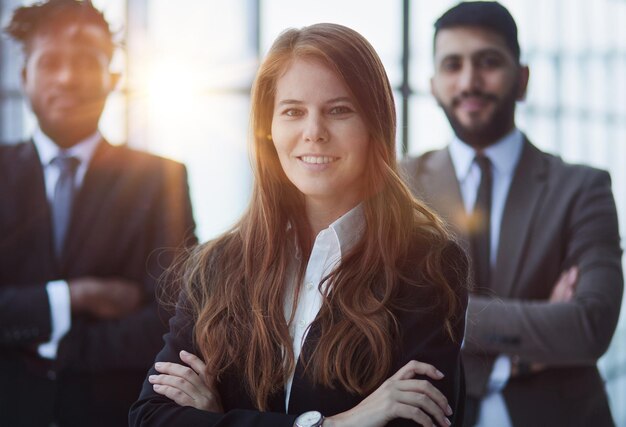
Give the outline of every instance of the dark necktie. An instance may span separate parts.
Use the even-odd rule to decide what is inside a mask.
[[[470,240],[474,269],[475,290],[479,293],[490,288],[490,227],[491,206],[492,198],[492,180],[491,163],[488,157],[481,154],[477,154],[475,160],[481,171],[481,177],[473,212],[473,229],[470,235]]]
[[[54,231],[54,247],[58,260],[62,256],[66,234],[70,219],[75,190],[75,175],[79,162],[77,158],[68,156],[62,153],[53,159],[52,163],[58,168],[60,172],[58,180],[55,187],[52,203],[53,233]]]

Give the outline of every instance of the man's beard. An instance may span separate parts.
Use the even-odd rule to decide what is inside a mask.
[[[439,102],[453,130],[458,138],[462,141],[473,147],[480,148],[484,148],[496,142],[510,132],[514,124],[514,117],[518,91],[517,87],[513,87],[506,95],[499,99],[496,95],[479,91],[465,92],[454,98],[449,107]],[[478,97],[488,102],[491,102],[496,104],[493,112],[486,122],[481,124],[466,126],[459,121],[455,115],[454,110],[463,99],[470,97]]]

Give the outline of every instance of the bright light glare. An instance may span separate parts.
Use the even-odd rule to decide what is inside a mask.
[[[135,113],[134,126],[139,127],[151,152],[183,162],[187,165],[199,237],[204,240],[223,232],[240,214],[248,200],[250,176],[246,146],[247,138],[248,97],[244,95],[239,96],[223,91],[223,82],[242,77],[244,71],[250,76],[250,61],[244,61],[234,64],[210,67],[207,62],[189,55],[170,55],[156,55],[140,64],[135,64],[131,74],[134,89],[131,94],[131,113]],[[219,203],[220,209],[215,209],[215,203]]]
[[[198,68],[194,67],[188,61],[179,61],[172,58],[168,58],[165,60],[158,60],[148,69],[145,84],[145,91],[149,99],[149,103],[159,109],[165,108],[169,111],[174,107],[185,107],[187,110],[203,92],[208,90],[208,88],[203,88],[204,84],[203,80],[198,72]]]
[[[164,57],[156,57],[144,65],[135,76],[136,88],[133,98],[141,103],[146,109],[145,118],[148,128],[151,150],[163,155],[181,160],[185,157],[185,149],[190,149],[189,142],[197,138],[197,126],[209,113],[203,105],[203,100],[209,91],[205,78],[200,71],[205,68],[197,65],[189,58],[178,58],[171,55]],[[181,140],[187,141],[187,144],[176,143]]]

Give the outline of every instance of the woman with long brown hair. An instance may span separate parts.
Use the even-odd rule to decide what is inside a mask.
[[[319,24],[282,33],[272,46],[257,75],[252,92],[252,132],[254,168],[254,189],[248,210],[230,231],[197,249],[185,262],[181,295],[163,348],[130,414],[131,425],[276,426],[369,426],[461,423],[464,391],[460,352],[465,320],[467,263],[465,255],[451,239],[437,217],[419,201],[413,198],[397,174],[395,154],[395,110],[391,87],[381,61],[369,43],[355,31],[336,24]]]

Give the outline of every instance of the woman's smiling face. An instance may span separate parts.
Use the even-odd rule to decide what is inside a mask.
[[[303,59],[295,59],[277,81],[272,122],[272,139],[282,167],[287,177],[303,194],[308,202],[313,201],[335,207],[345,206],[346,211],[360,202],[364,194],[364,176],[366,169],[370,139],[369,132],[353,97],[344,83],[336,73],[320,61]]]

